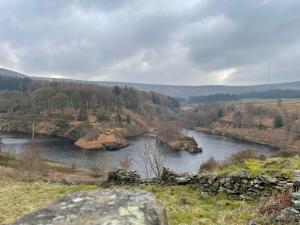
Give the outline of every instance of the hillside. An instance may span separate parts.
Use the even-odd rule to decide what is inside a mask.
[[[126,87],[124,86],[132,87],[138,90],[147,91],[151,91],[175,97],[186,98],[193,96],[210,95],[222,93],[235,94],[242,94],[252,92],[261,92],[275,89],[282,90],[288,89],[291,90],[300,90],[300,81],[286,83],[270,84],[263,85],[243,86],[233,86],[215,85],[195,86],[173,85],[164,85],[148,84],[120,82],[96,81],[84,81],[68,79],[65,79],[65,81],[78,83],[95,84],[112,87],[115,86]],[[27,76],[16,72],[5,69],[0,69],[0,75],[10,75]],[[55,78],[39,78],[31,76],[32,79],[43,80],[62,80]]]
[[[218,103],[202,105],[196,107],[183,113],[183,119],[187,125],[201,131],[230,137],[234,138],[263,144],[284,150],[298,150],[300,145],[300,126],[299,113],[300,103],[296,101],[273,101],[269,102],[239,103],[232,104]]]
[[[89,149],[118,149],[128,146],[127,138],[138,135],[151,130],[159,125],[161,120],[165,120],[179,108],[179,104],[176,99],[160,94],[152,92],[150,93],[139,91],[132,88],[108,87],[79,83],[40,81],[24,78],[4,76],[0,77],[0,131],[9,132],[20,132],[31,133],[33,124],[35,125],[35,132],[39,134],[51,135],[63,137],[73,140],[76,145],[82,148]]]

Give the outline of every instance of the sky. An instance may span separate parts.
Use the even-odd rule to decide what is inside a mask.
[[[243,85],[295,81],[300,79],[300,0],[294,0],[197,0],[34,0],[0,0],[0,67],[11,69],[31,75],[90,80],[97,80],[165,84],[206,85],[210,84]]]

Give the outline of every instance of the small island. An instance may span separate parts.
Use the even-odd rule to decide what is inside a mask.
[[[202,148],[198,146],[198,144],[194,138],[192,137],[187,136],[186,131],[181,125],[180,123],[176,122],[170,122],[162,124],[157,133],[157,141],[167,146],[172,150],[177,151],[184,150],[191,153],[197,153],[202,152]]]

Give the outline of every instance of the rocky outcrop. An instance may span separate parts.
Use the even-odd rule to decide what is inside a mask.
[[[128,142],[125,138],[111,134],[99,134],[101,135],[97,135],[95,138],[83,137],[79,139],[75,142],[75,145],[81,148],[93,150],[91,149],[105,149],[109,150],[120,149],[128,146]]]
[[[36,225],[40,224],[67,225],[130,225],[168,225],[165,208],[156,198],[152,193],[136,189],[137,190],[111,189],[113,190],[104,189],[106,190],[87,191],[70,194],[45,208],[37,211],[22,218],[13,224],[18,225]]]
[[[191,153],[195,153],[202,152],[202,148],[198,147],[198,145],[194,138],[186,136],[184,136],[174,141],[169,143],[170,146],[172,150],[178,150],[176,151],[183,150],[187,151]]]
[[[203,151],[201,147],[199,147],[197,142],[196,142],[194,138],[186,136],[182,136],[175,139],[170,140],[166,140],[158,137],[157,140],[157,141],[163,145],[165,145],[172,150],[176,151],[180,151],[183,150],[192,153],[198,153]]]

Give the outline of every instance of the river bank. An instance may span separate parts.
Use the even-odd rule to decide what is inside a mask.
[[[270,147],[277,149],[279,149],[279,147],[278,146],[274,146],[274,142],[270,140],[268,140],[265,136],[257,137],[244,135],[240,132],[236,131],[237,132],[230,131],[223,129],[213,128],[197,127],[193,127],[193,130],[201,132],[208,133],[206,134],[218,135],[235,139],[237,140],[246,141],[250,143],[253,143],[262,145]],[[291,149],[291,150],[295,150],[299,149],[299,146],[295,145],[287,145],[288,149],[284,149],[286,150]]]

